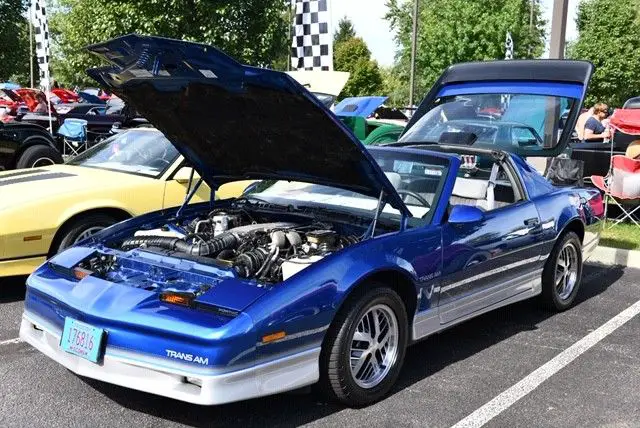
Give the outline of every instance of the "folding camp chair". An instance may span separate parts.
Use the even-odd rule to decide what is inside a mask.
[[[88,148],[87,127],[88,122],[82,119],[66,118],[58,130],[58,134],[63,137],[63,157],[75,156]]]
[[[636,226],[640,227],[640,219],[636,213],[640,208],[640,160],[636,160],[622,155],[616,155],[611,157],[611,171],[606,177],[600,176],[592,176],[591,179],[594,185],[605,193],[605,219],[606,217],[608,202],[611,201],[622,210],[622,214],[617,218],[612,220],[613,224],[617,224],[627,219],[633,222]]]

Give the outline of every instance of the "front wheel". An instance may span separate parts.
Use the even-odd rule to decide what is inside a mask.
[[[581,241],[577,235],[573,232],[566,232],[558,241],[546,262],[542,277],[542,301],[548,308],[557,311],[563,311],[571,307],[577,295],[581,281],[582,270],[583,266]]]
[[[52,165],[64,162],[59,152],[50,146],[42,145],[36,145],[27,148],[17,161],[16,166],[17,169],[28,168],[34,168]]]
[[[393,386],[400,372],[404,358],[408,339],[408,324],[405,306],[398,294],[390,288],[377,284],[373,284],[372,288],[368,287],[350,300],[337,316],[333,325],[327,334],[320,359],[321,369],[320,387],[331,397],[347,405],[357,407],[367,405],[381,399]]]
[[[105,228],[117,223],[116,219],[108,215],[99,213],[85,215],[67,226],[61,231],[59,243],[53,250],[53,255],[89,237]]]

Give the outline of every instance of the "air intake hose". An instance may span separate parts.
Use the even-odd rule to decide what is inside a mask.
[[[162,236],[142,236],[128,239],[123,242],[121,246],[122,249],[126,250],[143,246],[150,246],[163,248],[168,249],[174,249],[175,243],[180,240],[179,238]]]
[[[142,246],[152,247],[157,247],[181,252],[192,255],[201,256],[216,254],[225,249],[231,248],[236,246],[238,242],[236,236],[230,233],[223,233],[206,242],[199,242],[191,244],[182,239],[169,237],[151,236],[136,237],[125,240],[121,246],[125,250]]]

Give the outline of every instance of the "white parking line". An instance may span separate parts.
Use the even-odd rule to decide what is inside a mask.
[[[534,371],[517,383],[454,425],[453,428],[460,428],[481,427],[535,389],[542,383],[624,324],[640,313],[640,300],[632,305],[580,340]]]
[[[0,341],[0,346],[5,345],[13,344],[22,342],[23,341],[19,338],[13,338],[15,339],[3,340],[5,341]]]

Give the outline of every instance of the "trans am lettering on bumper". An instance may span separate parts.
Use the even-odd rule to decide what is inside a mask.
[[[208,358],[203,357],[185,353],[174,351],[175,350],[166,349],[167,358],[168,357],[176,359],[180,359],[184,361],[198,363],[204,365],[208,365]]]

